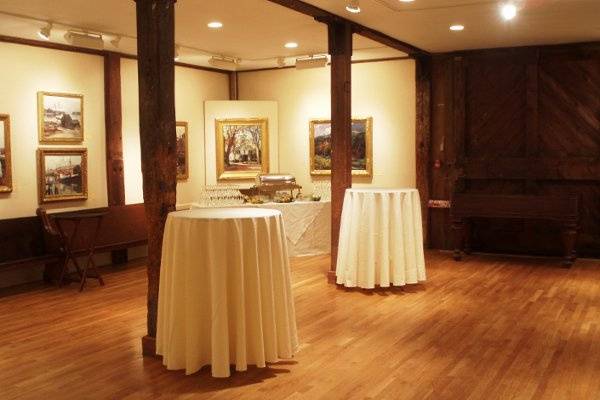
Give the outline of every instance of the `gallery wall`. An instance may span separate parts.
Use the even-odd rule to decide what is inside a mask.
[[[413,60],[388,61],[352,64],[352,113],[354,117],[373,117],[373,178],[353,177],[353,186],[398,187],[416,187],[415,142],[415,64]],[[306,193],[310,193],[313,187],[309,167],[309,120],[314,119],[328,119],[330,115],[330,68],[300,70],[286,69],[238,73],[240,100],[275,100],[279,105],[279,152],[280,172],[293,173]]]
[[[88,166],[102,165],[102,168],[88,168],[88,200],[79,201],[59,202],[45,205],[46,208],[57,211],[66,211],[72,209],[103,207],[107,205],[105,146],[104,93],[104,59],[100,56],[5,43],[0,43],[0,74],[2,81],[0,88],[0,114],[10,114],[11,132],[13,193],[0,194],[0,219],[33,216],[38,206],[37,161],[36,151],[40,148],[87,148]],[[38,140],[37,94],[39,91],[72,93],[84,95],[84,140],[82,144],[72,145],[41,145]]]
[[[198,200],[201,188],[205,185],[205,131],[204,102],[208,100],[225,100],[229,98],[229,79],[227,74],[182,67],[175,67],[175,74],[176,120],[188,122],[189,178],[178,182],[177,191],[177,204],[181,206]],[[139,128],[137,60],[122,59],[121,64],[123,131],[123,149],[126,204],[143,203],[143,197]]]

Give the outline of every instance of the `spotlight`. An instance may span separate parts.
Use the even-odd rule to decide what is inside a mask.
[[[180,57],[180,47],[181,46],[177,45],[175,47],[174,57],[174,61],[179,61]]]
[[[235,58],[218,56],[213,56],[208,61],[211,66],[222,69],[235,69],[238,64],[239,64],[241,60]]]
[[[115,48],[119,48],[120,42],[122,38],[120,37],[122,36],[115,36],[110,42]]]
[[[517,13],[517,8],[514,4],[508,3],[501,6],[501,13],[502,17],[506,20],[511,20],[516,17]]]
[[[41,28],[38,32],[38,36],[42,39],[46,40],[50,40],[51,31],[52,29],[52,23],[50,22],[48,22],[46,26]]]
[[[352,13],[360,13],[361,11],[360,5],[359,4],[359,0],[348,0],[346,7],[346,10]]]
[[[277,60],[277,66],[280,68],[282,68],[286,66],[285,58],[283,57],[278,57]]]
[[[318,55],[316,56],[312,56],[301,58],[296,59],[295,68],[299,69],[322,68],[326,66],[328,62],[328,55]]]

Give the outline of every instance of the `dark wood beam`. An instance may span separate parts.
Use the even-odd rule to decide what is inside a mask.
[[[239,98],[239,88],[238,73],[235,71],[231,71],[229,74],[229,100],[238,100]]]
[[[107,179],[108,206],[119,206],[125,204],[124,176],[123,159],[122,126],[121,85],[121,57],[115,53],[107,53],[104,57],[105,97],[105,111],[106,145]]]
[[[431,94],[432,64],[431,57],[424,56],[416,57],[416,184],[420,195],[423,225],[423,236],[425,245],[428,245],[428,239],[429,213],[428,202],[430,195],[430,179],[429,175],[430,167],[431,134]]]
[[[122,134],[122,128],[121,67],[121,56],[117,53],[107,52],[104,56],[105,100],[106,153],[107,183],[107,195],[109,207],[120,206],[125,206],[125,201],[123,151]],[[111,258],[112,264],[125,264],[128,260],[128,253],[126,248],[111,252]]]
[[[148,276],[147,323],[148,335],[142,341],[144,355],[154,355],[155,349],[153,345],[156,334],[158,295],[163,232],[168,213],[175,210],[176,198],[176,142],[174,76],[174,14],[175,0],[136,0],[138,64],[140,135],[144,200],[148,230],[148,259],[147,272]]]
[[[314,18],[320,22],[328,23],[329,21],[349,24],[353,32],[408,54],[411,56],[422,55],[427,55],[427,52],[417,47],[410,44],[394,38],[386,34],[339,16],[330,12],[300,0],[267,0],[277,4]]]
[[[351,67],[352,45],[352,27],[348,22],[331,21],[328,25],[329,54],[331,55],[331,132],[332,150],[331,187],[332,204],[331,249],[331,269],[329,273],[329,281],[335,281],[335,270],[337,257],[341,216],[345,191],[352,186],[352,178],[351,123]]]

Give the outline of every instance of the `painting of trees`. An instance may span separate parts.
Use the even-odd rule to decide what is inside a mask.
[[[217,136],[217,152],[222,158],[217,160],[218,166],[219,179],[241,179],[254,176],[259,172],[268,170],[268,148],[266,144],[268,136],[267,119],[242,119],[240,120],[217,120],[216,124]]]

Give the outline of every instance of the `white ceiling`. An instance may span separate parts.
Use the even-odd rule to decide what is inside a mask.
[[[304,0],[310,3],[350,19],[431,52],[438,52],[467,49],[600,40],[600,0],[515,0],[521,9],[517,18],[508,22],[502,21],[498,13],[500,0],[416,0],[411,3],[402,3],[397,0],[361,0],[362,13],[352,14],[345,11],[345,0]],[[222,55],[243,59],[238,69],[276,67],[278,57],[286,57],[287,64],[293,64],[294,57],[327,52],[327,35],[325,27],[311,18],[265,0],[178,0],[176,4],[176,41],[181,47],[181,62],[207,66],[210,55]],[[64,32],[73,27],[104,33],[106,49],[136,54],[135,4],[133,0],[112,0],[94,1],[72,0],[0,0],[0,35],[37,39],[37,30],[50,20],[55,23],[51,41],[64,43]],[[372,41],[355,35],[355,59],[365,59],[395,57],[404,54]],[[211,30],[205,25],[212,20],[223,21],[224,27],[219,30]],[[463,24],[467,28],[462,32],[449,32],[448,26],[455,23]],[[117,50],[109,42],[115,34],[124,36]],[[298,41],[300,48],[289,50],[282,46],[289,41]]]
[[[341,0],[305,0],[307,2],[331,12],[376,29],[391,36],[431,52],[443,52],[469,49],[580,42],[600,40],[600,0],[416,0],[410,3],[404,3],[397,0],[360,0],[362,12],[358,14],[351,14],[345,10],[345,2]],[[512,1],[520,10],[518,16],[510,21],[504,21],[499,14],[500,5]],[[448,28],[452,24],[461,24],[465,26],[465,30],[461,32],[450,32]]]

